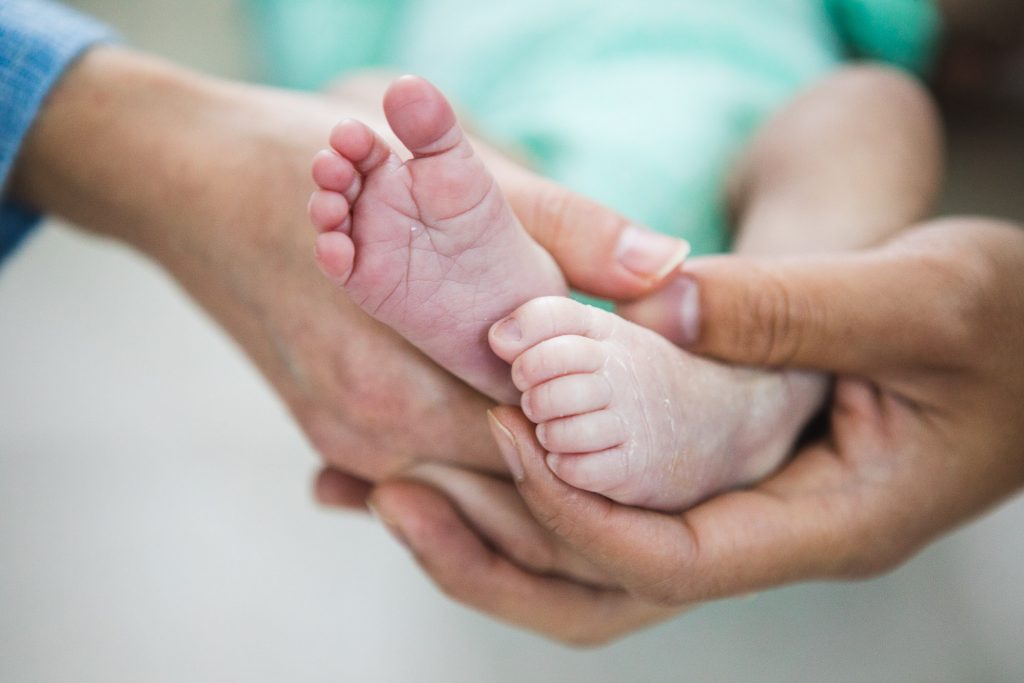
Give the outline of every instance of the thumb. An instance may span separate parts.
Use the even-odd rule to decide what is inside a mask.
[[[950,351],[961,347],[957,337],[963,328],[954,303],[961,283],[954,261],[912,250],[884,248],[846,255],[772,259],[758,259],[729,256],[692,260],[679,278],[644,302],[632,304],[627,311],[634,319],[655,321],[655,327],[671,327],[668,337],[690,350],[734,363],[768,366],[796,366],[850,374],[951,362]]]
[[[504,183],[505,192],[515,212],[533,238],[552,255],[565,274],[571,286],[588,294],[611,299],[630,299],[648,293],[679,267],[691,250],[688,243],[631,223],[607,207],[558,185],[523,172],[515,181]]]

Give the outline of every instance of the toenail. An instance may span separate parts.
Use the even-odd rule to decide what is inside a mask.
[[[620,237],[615,253],[618,262],[633,273],[647,279],[660,280],[681,265],[690,252],[690,245],[687,241],[663,235],[641,226],[631,225],[625,229]]]
[[[515,318],[507,318],[497,324],[494,330],[494,338],[500,341],[507,342],[519,342],[522,338],[522,333],[521,328],[518,322]]]

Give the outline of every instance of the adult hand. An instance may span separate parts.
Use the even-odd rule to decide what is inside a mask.
[[[838,373],[828,438],[806,445],[783,471],[751,489],[724,494],[677,516],[622,506],[565,485],[548,470],[530,424],[516,408],[495,408],[495,434],[524,503],[541,528],[527,530],[521,517],[486,509],[462,489],[438,484],[454,503],[411,483],[384,484],[371,498],[379,513],[441,586],[454,597],[508,620],[572,642],[597,642],[662,617],[688,603],[757,590],[799,580],[861,578],[889,570],[950,528],[989,508],[1024,485],[1024,293],[1018,281],[1024,265],[1024,233],[1014,227],[983,220],[950,220],[913,230],[883,247],[847,256],[767,261],[726,256],[694,262],[687,270],[699,293],[700,313],[692,348],[727,361],[816,368]],[[532,555],[521,548],[528,541],[539,550]]]
[[[481,468],[498,468],[500,462],[482,416],[490,403],[441,370],[389,330],[369,318],[317,272],[312,255],[314,231],[307,226],[304,208],[311,191],[310,162],[338,118],[366,113],[357,104],[210,79],[119,47],[97,47],[86,54],[54,89],[23,147],[10,190],[19,200],[125,242],[154,258],[238,341],[287,404],[325,461],[363,479],[377,479],[418,459],[438,459]],[[509,200],[540,241],[555,254],[578,287],[606,296],[635,296],[657,283],[680,244],[633,228],[609,211],[505,164],[501,178]],[[349,491],[359,491],[366,485],[349,479]]]

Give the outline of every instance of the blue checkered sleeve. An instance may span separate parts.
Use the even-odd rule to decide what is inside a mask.
[[[114,39],[111,30],[98,22],[60,5],[42,0],[0,0],[0,185],[5,195],[10,174],[20,147],[47,94],[67,67],[91,44]],[[37,213],[3,196],[0,200],[0,260],[10,253],[40,219]]]

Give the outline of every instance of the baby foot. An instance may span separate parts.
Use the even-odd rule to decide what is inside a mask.
[[[604,495],[622,503],[664,510],[680,510],[725,489],[759,480],[776,468],[790,451],[795,437],[823,398],[825,382],[817,376],[799,372],[777,373],[727,366],[689,355],[657,334],[610,313],[560,297],[546,297],[526,303],[490,330],[490,343],[496,354],[512,365],[513,383],[522,391],[521,406],[526,416],[535,423],[538,441],[548,451],[547,464],[558,477],[570,485]]]
[[[382,138],[361,122],[346,120],[337,125],[330,136],[331,149],[320,152],[314,160],[313,176],[320,189],[311,197],[308,214],[320,232],[316,246],[317,260],[325,275],[341,285],[366,312],[395,330],[446,369],[499,402],[518,402],[519,392],[511,382],[506,364],[491,353],[486,343],[487,328],[511,310],[537,296],[566,293],[565,281],[550,255],[527,234],[462,131],[448,102],[436,88],[423,79],[407,76],[392,83],[382,102],[388,123],[399,140],[412,152],[412,159],[403,162]]]

